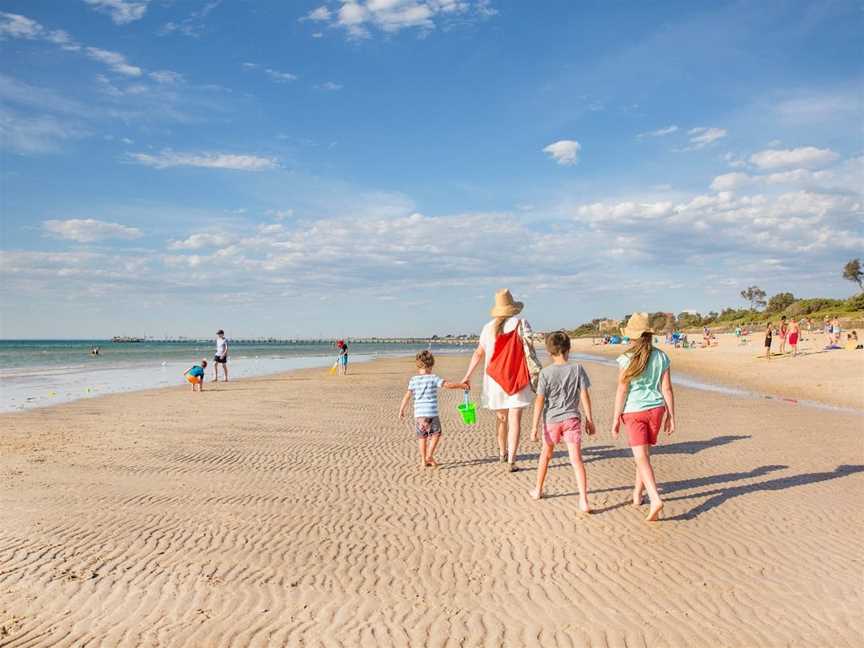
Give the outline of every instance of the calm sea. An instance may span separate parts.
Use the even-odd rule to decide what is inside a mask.
[[[216,342],[206,341],[114,343],[109,340],[0,340],[0,411],[14,411],[109,393],[184,384],[183,371],[203,358],[212,361]],[[237,342],[229,340],[229,378],[239,378],[311,367],[329,367],[335,360],[336,350],[332,343],[291,342],[286,343]],[[429,344],[364,343],[350,342],[349,347],[351,362],[362,362],[384,356],[412,355]],[[473,351],[474,344],[433,346],[433,352],[450,354]],[[91,349],[97,346],[101,348],[98,356],[91,355]],[[212,379],[212,363],[207,369],[207,380]]]

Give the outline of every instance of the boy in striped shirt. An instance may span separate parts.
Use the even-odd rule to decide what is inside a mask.
[[[430,351],[426,350],[417,353],[416,360],[418,373],[410,379],[407,390],[402,400],[399,412],[399,419],[404,419],[409,399],[414,398],[415,431],[421,456],[421,467],[437,467],[438,465],[434,458],[434,453],[440,439],[441,429],[438,407],[438,392],[440,388],[451,389],[469,389],[468,383],[449,383],[433,373],[434,357]]]

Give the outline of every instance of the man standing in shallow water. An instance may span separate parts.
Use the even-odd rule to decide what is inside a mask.
[[[224,330],[221,329],[217,331],[216,346],[216,352],[214,356],[214,382],[218,382],[218,370],[221,363],[222,369],[223,367],[224,379],[227,383],[228,379],[228,372],[227,368],[228,356],[228,344],[225,338]]]

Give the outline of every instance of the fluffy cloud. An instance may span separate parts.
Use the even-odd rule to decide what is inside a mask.
[[[145,15],[150,0],[84,0],[86,4],[94,8],[97,11],[109,15],[114,23],[120,25],[124,25],[141,19]]]
[[[670,125],[670,126],[662,128],[652,131],[641,133],[637,135],[637,139],[643,139],[647,137],[662,137],[677,132],[679,129],[677,125]]]
[[[752,182],[751,176],[742,172],[735,172],[725,174],[715,177],[711,184],[711,188],[716,191],[732,191],[748,185]]]
[[[332,81],[328,81],[321,84],[316,85],[317,89],[328,91],[337,91],[342,89],[344,87],[340,84],[336,83]]]
[[[142,237],[142,232],[137,228],[124,226],[118,223],[109,222],[92,219],[70,219],[66,220],[48,220],[43,222],[42,227],[45,232],[54,237],[81,243],[87,243],[110,239],[124,239],[129,240]]]
[[[254,171],[259,171],[279,168],[276,159],[252,155],[241,155],[222,153],[188,153],[165,150],[159,154],[135,153],[130,155],[131,159],[140,164],[159,169],[184,166],[194,167]]]
[[[168,248],[171,250],[197,250],[205,248],[220,248],[229,244],[231,237],[226,234],[202,232],[193,234],[183,240],[177,240],[169,242]]]
[[[697,150],[705,147],[727,136],[726,129],[714,127],[697,127],[689,130],[688,133],[690,144],[689,150]]]
[[[577,141],[571,140],[559,140],[543,148],[543,151],[553,159],[560,165],[571,166],[578,163],[578,157],[581,150],[581,146]]]
[[[755,153],[750,158],[750,162],[762,170],[788,167],[815,167],[824,166],[837,160],[839,156],[830,149],[821,149],[810,146],[793,149],[769,149]]]
[[[342,0],[341,6],[333,12],[326,5],[318,6],[299,20],[327,24],[332,27],[341,28],[352,38],[369,38],[373,29],[389,33],[394,33],[407,28],[415,28],[427,31],[456,18],[462,21],[485,19],[498,13],[492,8],[490,0]]]

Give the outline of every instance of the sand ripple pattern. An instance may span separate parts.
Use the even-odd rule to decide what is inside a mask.
[[[628,503],[633,469],[628,449],[602,434],[584,445],[596,514],[587,518],[577,513],[574,481],[563,447],[552,463],[544,502],[529,501],[538,447],[524,442],[521,472],[509,476],[497,462],[491,417],[484,413],[479,428],[461,427],[454,410],[460,394],[447,393],[442,404],[445,433],[436,470],[418,468],[414,438],[393,416],[413,363],[391,359],[364,365],[346,379],[329,377],[319,370],[221,385],[199,396],[180,389],[114,396],[3,417],[0,447],[0,646],[12,648],[103,646],[427,646],[631,648],[642,647],[860,646],[864,641],[864,566],[860,546],[864,485],[859,418],[680,390],[681,435],[656,448],[655,463],[667,502],[666,521],[650,527]],[[608,429],[614,375],[607,368],[591,367],[599,428]],[[466,359],[441,359],[438,370],[447,377],[458,375]]]

